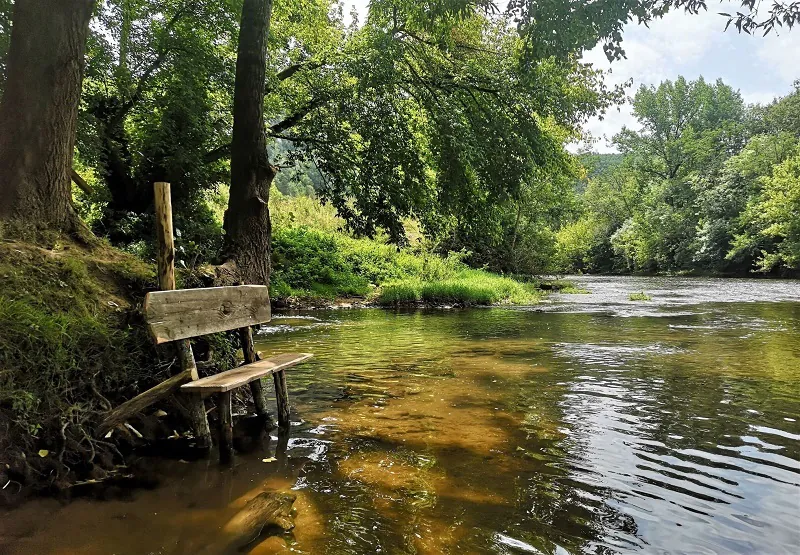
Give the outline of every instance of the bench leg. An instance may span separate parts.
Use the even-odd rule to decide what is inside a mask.
[[[212,446],[211,435],[205,409],[205,403],[200,395],[192,394],[180,394],[185,402],[196,441],[197,446],[204,449],[208,449]],[[181,364],[180,365],[181,369],[190,371],[192,375],[192,380],[198,380],[197,368],[189,339],[176,342]]]
[[[221,393],[217,396],[217,400],[219,415],[219,442],[220,462],[225,463],[231,461],[233,456],[233,421],[232,414],[231,391]]]
[[[278,423],[281,428],[289,429],[290,413],[287,387],[286,383],[285,372],[282,370],[273,374],[277,405],[278,419]]]
[[[188,412],[192,427],[196,440],[197,447],[204,449],[210,449],[212,445],[211,434],[205,409],[205,403],[200,395],[188,393],[178,393],[185,401],[184,405]]]
[[[261,379],[249,383],[257,414],[263,418],[267,423],[269,416],[269,412],[267,399]],[[252,327],[247,326],[239,329],[239,335],[245,362],[247,364],[253,363],[258,360],[258,356],[255,350]]]
[[[265,391],[261,379],[259,379],[249,383],[256,410],[256,413],[266,421],[269,419],[269,409]]]

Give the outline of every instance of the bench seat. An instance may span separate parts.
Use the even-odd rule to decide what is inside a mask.
[[[314,356],[309,353],[284,353],[248,364],[217,374],[181,385],[181,390],[185,392],[198,393],[203,396],[226,392],[305,361]]]

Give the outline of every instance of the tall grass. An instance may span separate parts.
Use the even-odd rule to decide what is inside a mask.
[[[539,301],[543,293],[532,283],[522,283],[506,277],[499,276],[480,270],[461,270],[451,277],[442,280],[430,281],[413,278],[386,283],[377,290],[374,296],[375,303],[386,306],[420,303],[438,305],[449,304],[466,306],[475,305],[488,305],[504,303],[511,304],[531,304]]]

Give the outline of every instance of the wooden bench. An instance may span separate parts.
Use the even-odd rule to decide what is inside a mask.
[[[190,380],[180,386],[181,392],[195,396],[195,405],[202,407],[202,398],[216,394],[220,425],[219,444],[221,460],[228,460],[232,455],[232,417],[231,394],[234,389],[249,384],[258,414],[267,418],[267,405],[261,379],[269,375],[273,376],[275,386],[279,426],[288,428],[290,417],[285,375],[285,369],[307,360],[313,356],[307,353],[288,353],[261,360],[255,352],[251,326],[269,322],[271,318],[268,288],[264,286],[243,285],[238,286],[159,291],[148,293],[145,298],[144,311],[148,327],[157,345],[176,341],[184,359],[183,366],[194,370]],[[196,366],[187,340],[194,337],[238,329],[246,364],[237,368],[201,379],[197,379]]]

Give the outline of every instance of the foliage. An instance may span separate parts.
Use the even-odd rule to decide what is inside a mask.
[[[794,155],[773,166],[770,174],[762,177],[760,193],[751,199],[741,216],[741,220],[745,225],[745,230],[735,237],[729,257],[734,258],[743,251],[758,252],[757,265],[761,271],[770,271],[777,268],[798,268],[800,264],[800,221],[797,216],[800,211],[800,148],[796,146]]]
[[[652,300],[652,297],[648,294],[644,292],[634,292],[636,293],[631,293],[629,296],[629,300],[632,301],[648,301]]]
[[[387,305],[407,303],[452,304],[493,304],[501,302],[527,303],[535,300],[539,290],[538,282],[524,284],[514,279],[497,276],[481,270],[470,270],[464,262],[469,252],[452,252],[443,257],[420,244],[413,247],[399,247],[379,239],[355,238],[341,231],[329,229],[330,213],[315,201],[304,197],[278,197],[277,205],[283,208],[275,213],[283,223],[276,227],[273,239],[273,274],[271,288],[273,298],[279,300],[331,300],[338,297],[356,296]],[[307,213],[316,215],[318,219],[306,216],[300,224],[282,216],[283,212],[295,212],[297,207],[306,208],[316,202],[318,209]]]
[[[640,87],[632,103],[641,128],[637,130],[625,129],[613,139],[624,156],[621,162],[589,177],[580,199],[581,210],[577,216],[563,224],[557,234],[557,265],[567,270],[641,272],[686,271],[745,273],[753,269],[768,271],[798,267],[791,253],[792,227],[788,197],[793,183],[791,169],[782,167],[778,178],[773,175],[780,165],[797,152],[797,91],[764,107],[745,107],[738,93],[720,81],[713,84],[679,78],[656,87]]]

